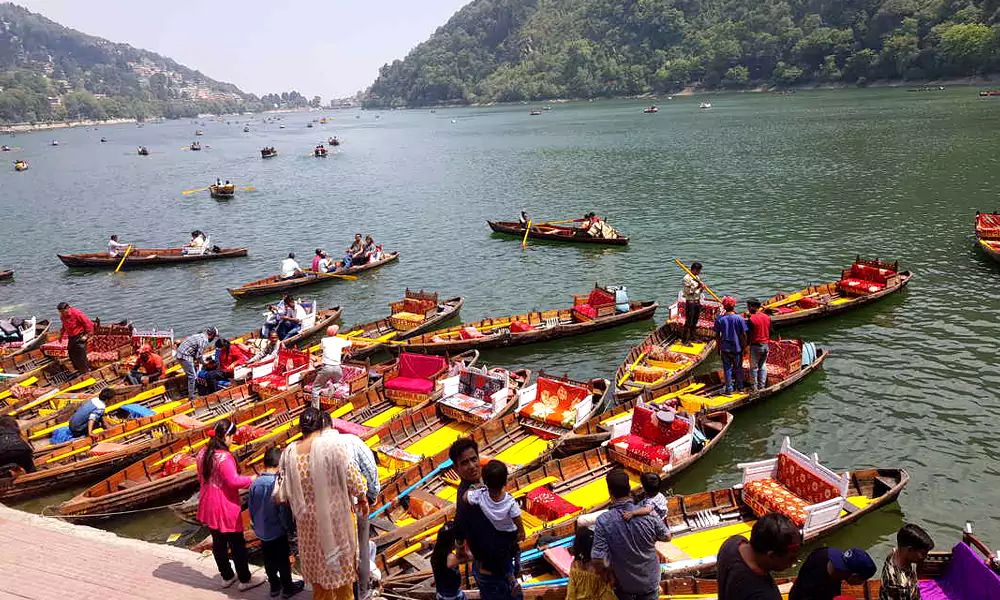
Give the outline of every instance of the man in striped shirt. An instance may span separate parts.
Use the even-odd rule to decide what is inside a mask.
[[[177,346],[174,354],[176,359],[188,377],[188,399],[192,400],[197,397],[196,379],[198,371],[209,345],[213,344],[218,335],[218,330],[214,327],[209,327],[203,332],[190,336]]]

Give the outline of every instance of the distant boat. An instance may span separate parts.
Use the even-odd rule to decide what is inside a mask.
[[[107,141],[108,140],[104,137],[103,136],[100,140],[101,143],[106,143]]]
[[[313,156],[318,157],[326,157],[329,151],[321,144],[314,148]]]
[[[537,116],[542,114],[540,110],[532,110],[528,113],[532,116]]]
[[[9,146],[5,145],[1,146],[0,147],[0,151],[7,152],[11,151],[13,149]]]
[[[249,133],[250,132],[250,128],[249,126],[245,126],[243,129],[244,134],[245,133]]]
[[[141,146],[137,148],[137,154],[141,156],[147,156],[150,154],[148,148],[144,146]]]
[[[202,150],[201,143],[196,141],[191,143],[189,147],[190,150],[194,151],[198,151]]]
[[[659,112],[658,111],[658,107],[654,105],[643,109],[643,113],[647,114],[651,114]]]
[[[711,103],[708,103],[702,102],[699,107],[701,109],[707,109],[712,108],[712,107]]]
[[[328,144],[331,146],[339,146],[341,143],[337,137],[332,137],[328,139]]]
[[[552,109],[552,107],[550,106],[544,106],[542,110],[547,111],[553,110]]]
[[[198,131],[197,129],[194,135],[197,136],[203,136],[204,134],[204,132],[203,131],[199,129]]]
[[[16,171],[23,171],[28,169],[28,163],[22,160],[18,160],[13,163]]]
[[[307,128],[313,128],[313,124],[314,123],[310,122],[306,124]]]
[[[278,151],[273,147],[269,147],[261,149],[261,158],[269,158],[274,157],[278,155]]]
[[[1000,89],[995,89],[997,90],[992,90],[980,91],[979,94],[980,97],[1000,97]]]
[[[58,146],[59,144],[60,143],[56,140],[54,140],[51,142],[51,146]]]
[[[282,124],[278,127],[281,129],[285,129],[285,126],[286,125]]]

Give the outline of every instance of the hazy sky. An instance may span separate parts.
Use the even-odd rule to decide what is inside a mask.
[[[65,26],[117,42],[122,42],[162,54],[218,80],[234,83],[245,91],[258,94],[296,90],[305,95],[320,95],[325,99],[350,95],[370,84],[383,64],[401,57],[426,38],[469,0],[172,0],[157,2],[129,0],[12,0]]]

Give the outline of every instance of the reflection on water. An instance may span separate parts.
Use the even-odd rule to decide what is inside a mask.
[[[287,116],[288,128],[207,124],[205,152],[182,152],[195,127],[185,122],[60,132],[58,149],[41,136],[19,137],[32,170],[0,173],[0,207],[8,221],[0,261],[17,271],[15,284],[0,285],[0,305],[53,318],[55,304],[64,299],[106,318],[130,317],[141,327],[175,328],[180,336],[212,324],[233,335],[257,325],[264,301],[233,302],[224,289],[276,272],[281,259],[292,249],[307,257],[318,246],[339,254],[359,231],[402,253],[401,262],[350,282],[334,282],[307,292],[322,304],[342,304],[348,324],[379,318],[406,287],[465,295],[464,320],[566,305],[595,282],[627,284],[632,300],[654,298],[667,305],[675,297],[682,277],[671,259],[700,260],[712,288],[745,299],[834,280],[855,255],[896,259],[916,274],[907,292],[835,319],[781,331],[782,336],[806,337],[832,352],[823,373],[738,417],[726,441],[673,485],[679,493],[736,483],[736,463],[772,456],[785,436],[835,469],[904,466],[913,478],[899,503],[826,539],[831,545],[872,547],[883,557],[904,518],[924,524],[945,548],[955,540],[964,519],[976,520],[983,539],[1000,545],[1000,524],[991,518],[992,494],[1000,484],[993,426],[998,416],[996,341],[1000,335],[1000,269],[969,248],[975,210],[995,208],[1000,179],[997,105],[957,88],[933,97],[892,90],[809,92],[781,96],[744,94],[718,97],[711,111],[698,111],[697,101],[676,98],[650,118],[635,101],[564,104],[531,118],[520,107],[383,113],[381,119],[347,113],[317,131],[304,129],[305,115]],[[249,245],[249,258],[118,274],[69,272],[53,254],[101,249],[110,234],[148,246],[176,246],[196,227],[222,246]],[[625,353],[655,325],[649,322],[578,338],[484,354],[483,361],[585,377],[610,377]],[[563,246],[492,235],[485,220],[514,219],[522,208],[537,219],[571,219],[593,210],[633,240],[628,249]],[[158,512],[105,524],[130,535],[160,540],[179,527],[171,515]],[[211,202],[205,194],[180,195],[218,177],[258,188],[227,203]],[[312,145],[332,134],[345,141],[339,152],[324,161],[306,156]],[[256,152],[265,144],[279,147],[280,157],[262,162]],[[148,159],[125,153],[141,143],[154,151]],[[33,511],[60,500],[54,497],[30,503]]]

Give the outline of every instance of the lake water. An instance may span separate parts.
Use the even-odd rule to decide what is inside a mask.
[[[323,305],[342,304],[346,324],[377,319],[407,286],[465,296],[464,321],[565,305],[596,282],[627,285],[632,299],[657,299],[663,305],[655,320],[661,323],[683,276],[671,260],[701,261],[709,286],[744,300],[834,280],[856,255],[893,259],[916,274],[908,290],[874,305],[829,321],[783,330],[783,336],[805,338],[832,352],[824,371],[761,406],[739,414],[727,440],[673,485],[678,493],[737,483],[736,463],[772,457],[785,437],[833,468],[906,467],[913,479],[898,503],[826,539],[831,545],[873,547],[880,562],[905,519],[926,526],[943,549],[958,541],[963,520],[972,520],[986,542],[1000,546],[1000,522],[994,518],[994,493],[1000,486],[996,345],[1000,334],[1000,269],[973,251],[974,212],[1000,207],[1000,101],[979,99],[973,89],[912,93],[896,90],[802,92],[792,95],[725,95],[713,97],[711,110],[698,110],[698,98],[666,100],[657,115],[643,115],[640,102],[612,101],[560,104],[536,117],[525,106],[389,112],[337,111],[329,124],[305,128],[312,115],[289,115],[278,125],[206,123],[202,153],[183,151],[197,127],[189,121],[57,131],[2,140],[24,148],[2,156],[29,160],[30,171],[0,171],[0,200],[5,230],[0,242],[0,268],[16,268],[16,282],[0,285],[0,311],[56,318],[55,304],[65,300],[106,319],[130,318],[140,327],[173,328],[180,337],[212,324],[231,336],[258,325],[264,300],[235,302],[224,290],[275,272],[289,250],[305,265],[317,246],[339,254],[359,231],[402,253],[398,264],[307,292]],[[250,246],[250,258],[117,274],[67,270],[54,254],[102,250],[110,233],[142,246],[178,246],[198,227],[220,246]],[[576,376],[610,378],[627,351],[655,325],[648,322],[574,339],[483,354],[484,361]],[[579,247],[520,242],[490,234],[486,219],[514,219],[523,208],[537,221],[576,218],[593,209],[633,239],[627,249]],[[110,524],[127,534],[162,541],[177,523],[160,513]],[[219,177],[257,188],[225,203],[182,191],[205,185]],[[311,146],[333,134],[344,140],[340,150],[324,160],[310,157]],[[277,145],[280,157],[262,162],[258,149]],[[59,498],[43,498],[28,505],[37,510]],[[136,156],[139,144],[149,146],[152,156]]]

